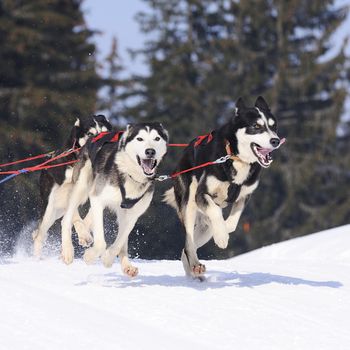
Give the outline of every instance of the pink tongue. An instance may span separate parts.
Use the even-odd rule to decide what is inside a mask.
[[[264,156],[265,156],[271,152],[272,150],[273,149],[265,148],[258,148],[259,153],[260,153]]]

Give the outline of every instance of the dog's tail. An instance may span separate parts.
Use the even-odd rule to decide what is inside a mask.
[[[176,210],[178,210],[178,208],[175,197],[174,187],[171,187],[170,189],[165,192],[163,196],[163,200],[162,201],[174,208]]]

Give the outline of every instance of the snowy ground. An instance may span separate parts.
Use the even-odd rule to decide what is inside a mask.
[[[87,266],[80,259],[66,267],[57,257],[38,261],[22,256],[0,261],[0,349],[48,349],[52,350],[83,349],[192,349],[260,349],[308,349],[350,349],[350,225],[264,248],[226,261],[207,261],[208,281],[202,283],[188,280],[183,275],[180,261],[133,261],[140,268],[140,275],[132,281],[123,276],[117,263],[109,271],[100,264]]]

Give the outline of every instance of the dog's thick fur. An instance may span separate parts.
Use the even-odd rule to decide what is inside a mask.
[[[43,170],[40,175],[40,191],[42,202],[42,218],[39,222],[38,228],[33,232],[34,246],[34,256],[40,257],[43,245],[47,237],[48,231],[55,221],[63,216],[68,204],[68,199],[72,189],[72,180],[73,166],[64,165],[59,167]],[[70,135],[63,148],[55,153],[59,154],[72,148],[77,148],[81,147],[85,144],[89,137],[94,136],[101,132],[111,130],[111,125],[103,115],[98,115],[85,118],[78,118],[75,123],[71,131]],[[83,246],[91,245],[92,239],[88,227],[85,227],[79,215],[78,210],[74,214],[74,219],[73,221],[75,229],[79,237],[79,243]],[[65,157],[60,159],[51,164],[57,164],[77,159],[77,153],[73,153]]]
[[[95,144],[88,142],[80,154],[80,161],[74,169],[73,177],[75,182],[67,211],[62,221],[63,259],[67,264],[72,262],[74,255],[71,239],[71,228],[74,215],[79,205],[89,198],[91,207],[90,211],[94,241],[93,246],[86,250],[84,256],[85,263],[91,263],[101,256],[105,266],[109,267],[113,264],[115,257],[119,255],[123,273],[134,277],[138,272],[137,268],[131,265],[128,259],[128,236],[138,219],[150,205],[154,189],[154,181],[157,167],[165,154],[167,149],[168,135],[166,130],[158,123],[141,123],[128,126],[118,142],[104,144],[103,139]],[[106,250],[103,221],[103,212],[106,206],[117,214],[118,222],[118,234],[114,243]]]
[[[277,134],[277,122],[264,99],[260,96],[256,101],[254,108],[247,108],[242,99],[237,100],[235,115],[230,121],[219,129],[212,132],[210,136],[196,147],[194,139],[185,150],[176,171],[187,169],[219,158],[231,152],[235,157],[224,163],[203,168],[183,174],[175,178],[174,185],[165,195],[165,202],[175,207],[186,232],[185,246],[181,257],[186,274],[190,276],[202,278],[206,267],[198,261],[197,249],[205,244],[213,237],[216,245],[223,249],[227,247],[230,233],[235,231],[242,212],[252,192],[257,188],[262,167],[268,167],[272,161],[271,152],[280,146],[280,140]]]

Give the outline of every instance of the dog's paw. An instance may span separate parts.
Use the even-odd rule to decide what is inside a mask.
[[[61,257],[63,262],[68,265],[72,263],[74,259],[74,249],[72,244],[67,244],[62,247],[62,252]]]
[[[95,247],[91,247],[91,248],[86,249],[84,254],[83,257],[84,260],[86,264],[90,264],[94,263],[101,254]]]
[[[79,245],[86,248],[92,245],[93,241],[93,237],[89,234],[90,235],[80,236],[79,237]]]
[[[215,244],[220,248],[223,249],[227,248],[228,243],[229,239],[229,235],[225,232],[222,231],[221,233],[213,236]]]
[[[79,245],[81,245],[83,247],[90,247],[93,242],[93,238],[89,231],[86,227],[83,222],[79,221],[77,221],[74,223],[74,227],[78,235],[79,241]]]
[[[138,274],[138,268],[131,265],[127,265],[129,266],[123,267],[123,269],[122,269],[124,274],[132,278],[137,276]]]
[[[193,265],[192,272],[193,276],[196,277],[202,276],[206,271],[206,269],[205,265],[204,265],[200,263],[198,264],[194,266]]]
[[[101,258],[104,266],[107,268],[110,268],[113,264],[115,260],[116,255],[111,252],[110,249],[107,249],[104,254],[103,254]]]

